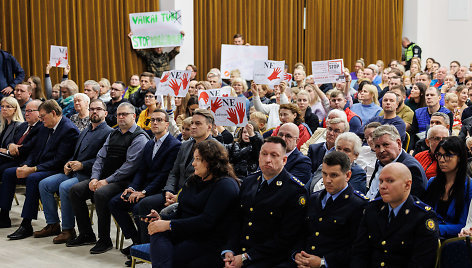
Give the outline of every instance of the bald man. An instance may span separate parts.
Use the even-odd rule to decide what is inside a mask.
[[[298,126],[293,123],[286,123],[281,126],[277,135],[283,139],[287,145],[286,148],[287,163],[285,165],[286,170],[297,178],[304,183],[307,183],[311,177],[311,162],[309,158],[301,153],[297,148],[297,144],[299,140],[299,130]]]
[[[401,163],[394,162],[385,166],[382,170],[379,177],[380,185],[379,184],[380,197],[369,203],[360,224],[357,238],[352,248],[351,267],[434,267],[439,236],[436,214],[431,208],[410,194],[412,183],[412,176],[407,166]]]

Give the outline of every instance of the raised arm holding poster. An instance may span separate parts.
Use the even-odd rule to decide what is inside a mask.
[[[315,84],[323,84],[341,82],[345,81],[344,75],[344,71],[343,59],[334,59],[336,60],[320,61],[312,61],[312,73]]]
[[[243,127],[247,125],[246,107],[246,103],[245,98],[241,97],[210,97],[211,104],[210,109],[215,119],[215,126],[234,126]]]
[[[241,73],[242,78],[246,80],[252,80],[253,76],[254,60],[268,60],[268,46],[254,46],[232,45],[227,45],[223,44],[221,50],[221,66],[222,79],[230,79],[230,72],[238,68]]]
[[[175,11],[150,12],[142,13],[135,13],[129,14],[130,23],[130,27],[132,34],[131,38],[133,49],[140,49],[160,47],[172,47],[181,46],[183,38],[181,33],[182,29],[181,10]]]
[[[231,88],[227,87],[225,88],[216,89],[200,90],[198,92],[199,108],[202,109],[206,109],[210,107],[210,97],[230,97],[231,93]]]
[[[156,94],[161,95],[167,95],[169,94],[174,97],[185,97],[188,92],[188,86],[190,79],[191,71],[183,70],[173,70],[171,71],[167,71],[162,74],[162,78],[160,79],[156,90]]]
[[[284,74],[285,61],[274,61],[268,60],[266,61],[255,61],[254,68],[254,74],[253,79],[256,84],[264,84],[269,85],[272,89],[274,85],[279,85],[284,79]]]
[[[67,47],[51,45],[50,50],[50,65],[54,67],[59,67],[63,68],[67,67],[68,63],[68,51]]]

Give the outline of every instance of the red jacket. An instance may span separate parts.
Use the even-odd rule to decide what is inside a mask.
[[[426,177],[429,179],[436,176],[437,168],[437,162],[435,158],[432,155],[429,150],[427,150],[419,153],[415,155],[415,159],[419,162],[424,169],[426,174]]]
[[[300,131],[299,138],[299,140],[297,144],[297,149],[301,149],[300,148],[311,136],[307,128],[302,124],[301,123],[298,127]],[[273,132],[271,136],[277,136],[280,126],[278,126]]]

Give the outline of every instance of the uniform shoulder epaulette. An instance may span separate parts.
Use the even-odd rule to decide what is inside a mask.
[[[380,197],[378,197],[372,200],[369,201],[371,202],[382,201],[383,202],[382,198]]]
[[[306,185],[298,179],[296,177],[292,176],[291,179],[292,181],[299,185],[303,187]]]
[[[415,200],[417,201],[414,201],[415,206],[421,209],[422,210],[427,212],[433,210],[431,209],[433,208],[419,200]]]
[[[364,200],[368,200],[370,199],[361,192],[357,190],[354,190],[354,194]]]

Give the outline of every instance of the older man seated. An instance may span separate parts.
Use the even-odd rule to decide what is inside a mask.
[[[414,156],[416,160],[420,163],[425,171],[426,177],[429,179],[436,176],[437,168],[437,160],[434,155],[436,149],[438,145],[444,138],[449,137],[449,129],[441,125],[437,125],[430,128],[427,133],[427,137],[425,140],[427,145],[429,149],[419,153]]]

